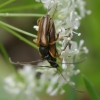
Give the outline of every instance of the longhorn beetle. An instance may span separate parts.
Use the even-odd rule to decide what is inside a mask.
[[[55,37],[56,31],[55,32],[55,27],[53,19],[54,18],[49,16],[51,15],[46,14],[46,15],[42,17],[39,19],[38,18],[37,25],[39,26],[38,35],[37,39],[35,39],[33,40],[39,48],[39,52],[42,58],[42,60],[33,61],[31,62],[21,63],[19,62],[15,63],[10,60],[11,62],[11,63],[15,64],[19,64],[22,65],[27,63],[31,63],[38,62],[43,60],[47,60],[50,64],[52,69],[53,68],[56,68],[60,73],[67,83],[76,90],[76,91],[81,92],[83,93],[84,92],[77,89],[70,84],[63,75],[58,68],[59,67],[57,62],[56,61],[57,56],[60,60],[62,58],[58,57],[60,56],[57,51],[56,48],[56,41],[62,38],[59,38],[59,34],[58,33],[57,38]],[[67,63],[70,64],[76,64],[82,62],[83,60],[82,61],[74,63]],[[69,36],[65,36],[63,37],[67,37]],[[56,7],[57,9],[57,4]],[[67,43],[67,45],[66,48],[68,45]],[[67,64],[66,62],[65,64]],[[56,12],[56,9],[55,10]]]
[[[47,14],[46,15],[42,17],[39,19],[38,19],[37,23],[39,27],[38,34],[38,35],[37,39],[32,40],[37,44],[38,47],[39,45],[39,51],[41,56],[43,60],[47,60],[50,64],[51,66],[55,68],[58,67],[58,64],[54,62],[56,62],[56,57],[58,56],[59,58],[56,48],[56,44],[53,42],[56,41],[58,38],[58,34],[56,39],[55,34],[55,28],[53,20],[53,17],[49,17],[51,16]],[[57,5],[56,6],[54,13],[56,11]]]
[[[56,45],[54,42],[52,45],[52,42],[56,41],[55,34],[55,28],[54,23],[51,17],[49,16],[51,15],[48,15],[44,16],[38,20],[38,24],[39,28],[38,33],[38,38],[33,41],[39,46],[39,51],[41,56],[43,60],[48,60],[48,61],[52,67],[58,67],[58,65],[59,64],[55,63],[52,62],[56,62],[56,56],[57,54]],[[43,28],[41,28],[42,25]]]

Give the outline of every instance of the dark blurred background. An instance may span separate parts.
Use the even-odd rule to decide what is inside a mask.
[[[86,9],[88,9],[92,11],[91,15],[87,15],[83,20],[82,18],[80,29],[79,27],[79,32],[81,32],[83,34],[77,39],[84,39],[85,41],[84,45],[89,49],[89,52],[87,56],[87,60],[80,64],[78,67],[81,71],[81,75],[80,73],[77,78],[78,82],[77,83],[77,87],[86,91],[84,94],[80,94],[76,93],[77,92],[73,90],[77,96],[78,97],[72,98],[67,99],[70,100],[90,100],[90,98],[88,94],[83,81],[82,74],[83,74],[88,77],[89,80],[93,83],[96,90],[100,95],[100,71],[100,52],[100,45],[99,41],[100,35],[100,2],[99,0],[93,1],[95,0],[90,0],[86,1]],[[13,60],[14,61],[28,61],[35,60],[39,58],[39,55],[38,50],[35,49],[24,42],[20,40],[6,31],[2,28],[0,26],[0,41],[4,46],[6,50],[9,55]],[[38,4],[34,1],[36,0],[17,0],[11,4],[4,7],[0,10],[1,13],[8,12],[23,13],[36,13],[45,14],[46,12],[43,8],[42,4],[39,6],[35,6],[35,7],[33,6]],[[34,17],[0,17],[0,21],[1,20],[7,23],[16,27],[34,34],[37,34],[37,30],[36,32],[33,28],[34,24],[35,25],[38,18]],[[11,72],[5,59],[1,52],[0,53],[0,79],[2,79],[6,76],[10,74]],[[11,8],[14,7],[31,5],[34,4],[31,8],[27,9],[18,10],[9,10]],[[23,36],[28,39],[28,40],[33,41],[33,38],[25,35],[20,34]],[[0,0],[0,4],[1,4],[7,0]],[[60,100],[56,95],[53,99],[55,99]],[[61,98],[66,98],[66,94],[63,96],[65,97],[61,96]],[[48,97],[46,94],[43,98],[43,100],[44,100],[44,98]],[[73,92],[69,93],[71,94],[69,96],[73,95]],[[20,67],[22,66],[17,66],[17,68]],[[7,11],[4,9],[8,9]],[[7,100],[9,99],[4,99]],[[78,41],[80,40],[76,40]],[[2,92],[1,90],[0,92]]]

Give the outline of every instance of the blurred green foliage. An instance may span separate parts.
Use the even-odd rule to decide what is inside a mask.
[[[99,41],[100,35],[100,12],[99,10],[100,6],[100,2],[99,0],[93,1],[95,0],[89,0],[87,1],[86,2],[86,9],[88,9],[92,11],[91,15],[87,15],[81,22],[81,25],[79,30],[82,34],[80,37],[80,39],[84,39],[85,40],[85,44],[84,45],[89,49],[89,53],[90,54],[86,55],[88,59],[86,61],[79,65],[78,66],[80,69],[82,74],[83,74],[93,83],[96,90],[99,94],[100,96],[100,77],[99,79],[100,71],[99,73],[100,69],[100,45]],[[15,13],[30,13],[45,14],[46,12],[43,7],[41,3],[34,2],[36,1],[34,0],[15,0],[10,4],[3,7],[0,7],[0,13],[10,12]],[[1,51],[0,52],[0,80],[11,73],[11,70],[9,69],[8,64],[5,57]],[[84,94],[79,94],[75,91],[72,89],[70,92],[69,90],[66,97],[66,93],[62,98],[66,98],[69,100],[89,100],[90,97],[89,96],[87,93],[87,92]],[[0,100],[14,100],[12,96],[11,98],[3,89],[2,84],[4,83],[0,82]],[[2,30],[4,29],[0,28],[0,43],[1,41],[4,45],[4,47],[7,41],[8,43],[7,37],[8,39],[10,34],[7,33],[3,36]],[[84,82],[83,82],[81,74],[78,76],[77,83],[78,86],[84,90],[87,91],[85,88]],[[12,17],[10,20],[15,22],[16,24],[19,19],[15,18]],[[30,23],[30,26],[36,24],[36,20],[39,18],[33,18],[34,22],[33,20],[34,23]],[[0,20],[5,21],[9,20],[9,18],[0,17]],[[0,0],[0,5],[7,1],[9,0]],[[26,24],[23,25],[29,27],[27,24]],[[67,89],[68,89],[68,87],[64,87]],[[27,20],[27,23],[28,23],[29,20]],[[26,19],[23,20],[26,21]],[[34,33],[36,33],[35,30]],[[27,30],[29,30],[28,28]],[[32,29],[31,31],[33,31]],[[72,92],[74,91],[74,93]],[[77,93],[77,97],[76,95]],[[94,98],[93,100],[95,100]]]
[[[93,84],[84,76],[83,76],[85,84],[89,93],[91,100],[100,100],[100,96],[98,94],[95,90]]]

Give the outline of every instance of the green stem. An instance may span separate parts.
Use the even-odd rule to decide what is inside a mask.
[[[14,30],[23,34],[30,36],[34,38],[38,37],[37,36],[28,32],[22,30],[13,26],[8,24],[1,21],[0,22],[0,26],[2,26],[2,25]]]
[[[15,36],[26,43],[35,48],[38,49],[38,47],[32,42],[31,42],[17,33],[10,29],[4,26],[0,26],[3,28],[13,35]]]
[[[31,5],[19,6],[11,8],[0,9],[0,13],[1,12],[5,13],[4,12],[14,11],[18,11],[30,9],[42,7],[42,4],[29,4]]]
[[[43,16],[43,14],[39,14],[27,13],[0,13],[0,17],[39,17]]]
[[[7,0],[9,1],[2,3],[4,4],[0,4],[0,8],[1,8],[15,1],[16,0]]]

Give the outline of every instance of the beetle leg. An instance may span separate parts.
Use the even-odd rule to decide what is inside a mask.
[[[62,62],[62,58],[59,56],[62,54],[58,54],[58,51],[56,54],[56,58],[57,56]]]
[[[69,44],[69,48],[70,46],[70,42],[68,42],[62,51],[66,51],[65,50]]]
[[[38,39],[33,39],[33,41],[39,48],[40,43],[39,45],[39,41],[36,40]]]
[[[62,57],[61,59],[58,55],[58,57],[62,62]]]
[[[39,54],[42,58],[42,55],[39,51]]]
[[[59,38],[59,34],[57,34],[57,36],[56,40],[60,39]]]
[[[58,37],[57,41],[62,39],[66,37],[68,38],[70,36],[63,36],[59,38]]]
[[[57,53],[59,52],[56,52],[56,55],[53,55],[49,50],[50,55],[54,58],[58,57],[62,62],[62,58],[59,56],[62,55]]]
[[[50,54],[54,59],[56,56],[52,54],[53,53],[49,51]]]
[[[68,36],[63,36],[59,38],[59,34],[57,34],[57,36],[56,40],[50,43],[49,44],[49,45],[53,45],[54,44],[58,41],[66,37],[70,37]]]

